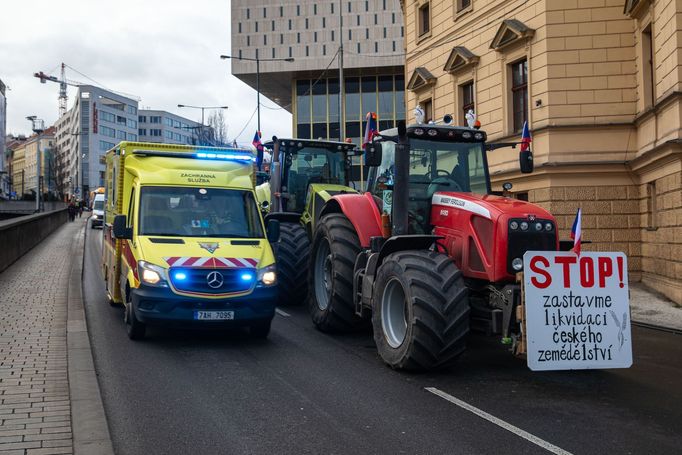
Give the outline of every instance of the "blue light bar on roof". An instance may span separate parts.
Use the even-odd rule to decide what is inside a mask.
[[[203,159],[229,160],[240,161],[255,161],[255,156],[250,153],[225,153],[217,152],[219,153],[209,152],[196,152],[196,158]]]

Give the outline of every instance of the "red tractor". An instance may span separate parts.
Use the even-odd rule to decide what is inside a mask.
[[[325,204],[313,238],[309,279],[309,308],[314,323],[321,331],[334,332],[349,330],[365,324],[370,315],[377,349],[382,359],[395,369],[423,370],[448,366],[463,352],[470,327],[501,335],[503,342],[517,350],[522,330],[515,309],[522,303],[516,274],[523,269],[523,254],[528,250],[558,250],[557,222],[549,212],[533,204],[492,194],[486,154],[488,149],[485,132],[464,127],[419,124],[382,131],[367,148],[365,159],[370,168],[367,193],[335,195]],[[520,154],[521,172],[532,172],[532,155],[526,150]]]

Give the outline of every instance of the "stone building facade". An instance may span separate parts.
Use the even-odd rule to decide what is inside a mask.
[[[429,117],[436,119],[452,113],[455,122],[463,124],[465,111],[473,107],[491,142],[518,142],[523,121],[527,121],[533,134],[535,173],[528,175],[519,174],[516,150],[509,148],[496,150],[489,155],[493,184],[498,190],[503,182],[511,182],[516,196],[545,206],[558,217],[562,238],[567,238],[577,208],[583,208],[583,238],[592,242],[584,247],[589,250],[620,251],[627,253],[630,281],[640,281],[682,305],[682,59],[681,55],[682,3],[666,0],[402,0],[405,22],[407,113],[420,103]]]

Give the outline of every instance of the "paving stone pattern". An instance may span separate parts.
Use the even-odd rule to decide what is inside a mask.
[[[0,275],[0,454],[73,454],[67,361],[67,294],[72,248],[83,223],[79,220],[59,229]]]

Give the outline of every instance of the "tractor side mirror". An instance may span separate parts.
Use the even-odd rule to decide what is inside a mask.
[[[519,161],[521,173],[527,174],[532,173],[534,169],[533,156],[531,150],[526,150],[519,153]]]
[[[377,167],[381,165],[382,159],[382,146],[381,142],[372,142],[367,145],[365,153],[365,165],[371,167]]]
[[[114,238],[119,239],[123,239],[132,240],[132,228],[127,227],[127,219],[126,215],[118,215],[114,217],[113,228],[113,234]]]
[[[280,235],[280,224],[279,220],[269,220],[267,226],[267,238],[270,243],[275,243],[279,241]]]

